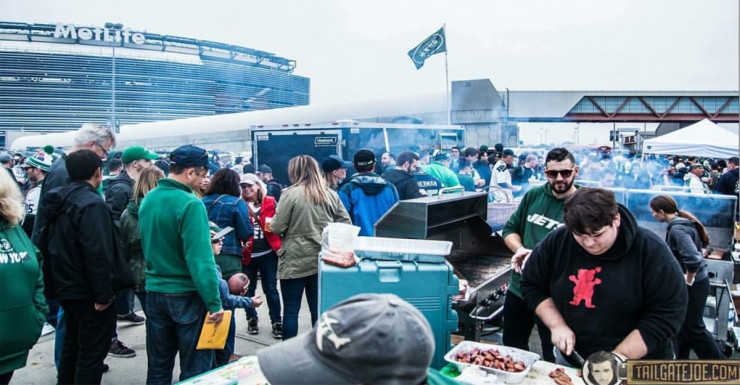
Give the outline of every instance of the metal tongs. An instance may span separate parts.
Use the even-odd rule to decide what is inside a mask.
[[[575,349],[572,351],[571,355],[567,355],[555,346],[553,348],[553,353],[555,357],[556,364],[566,366],[578,368],[583,368],[585,361]]]

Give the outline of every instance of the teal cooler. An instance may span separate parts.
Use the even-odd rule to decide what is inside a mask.
[[[440,263],[421,263],[414,261],[405,261],[373,260],[363,259],[355,267],[343,268],[320,262],[319,275],[319,311],[323,312],[338,303],[354,295],[364,293],[387,293],[394,294],[405,300],[421,311],[431,325],[435,340],[435,351],[431,367],[440,370],[446,363],[443,356],[452,348],[450,341],[451,332],[458,329],[458,315],[451,307],[451,296],[459,293],[458,280],[453,273],[453,268],[447,260]]]

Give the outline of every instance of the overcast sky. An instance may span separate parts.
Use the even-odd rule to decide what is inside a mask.
[[[69,23],[100,26],[108,21],[122,23],[132,29],[229,43],[267,51],[297,61],[295,74],[311,78],[311,104],[369,100],[446,91],[444,54],[431,57],[422,69],[416,70],[406,52],[446,23],[449,55],[449,75],[451,80],[489,78],[498,89],[525,90],[737,90],[739,81],[738,0],[530,0],[444,1],[428,0],[316,1],[188,0],[108,1],[0,0],[1,20],[34,23]]]

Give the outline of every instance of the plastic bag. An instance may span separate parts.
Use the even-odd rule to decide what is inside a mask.
[[[360,231],[360,227],[338,223],[329,223],[322,232],[321,254],[321,258],[324,262],[341,267],[349,267],[356,264],[356,259],[354,253],[354,242]]]

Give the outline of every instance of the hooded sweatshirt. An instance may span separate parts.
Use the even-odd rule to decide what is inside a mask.
[[[399,195],[394,185],[374,173],[356,174],[347,184],[341,188],[338,194],[341,201],[349,214],[353,224],[361,228],[359,236],[374,236],[374,225],[399,199]]]
[[[47,293],[56,295],[57,300],[93,299],[97,303],[109,303],[114,297],[115,292],[133,287],[133,280],[121,246],[119,235],[107,206],[97,191],[89,184],[83,181],[74,181],[67,186],[59,187],[49,191],[41,208],[47,220],[48,234],[46,241],[41,248],[49,262],[44,268],[50,268],[50,273],[44,273]]]
[[[517,234],[521,237],[523,246],[531,250],[552,231],[562,224],[563,206],[566,198],[556,198],[553,194],[550,184],[546,183],[527,192],[516,210],[507,221],[503,229],[503,239],[512,234]],[[512,270],[509,291],[522,298],[519,286],[521,275]]]
[[[106,202],[110,208],[117,225],[123,212],[127,207],[133,195],[135,180],[129,176],[124,169],[118,176],[111,178],[108,187],[106,194]]]
[[[696,273],[694,280],[697,282],[707,278],[706,263],[700,250],[705,246],[704,243],[694,222],[688,219],[676,216],[668,225],[666,232],[666,242],[684,271]]]
[[[407,172],[393,168],[389,168],[383,174],[383,178],[392,183],[396,188],[399,195],[399,199],[403,200],[416,198],[424,196],[419,192],[419,187],[414,177]]]
[[[638,226],[635,218],[627,209],[620,205],[619,210],[621,221],[617,238],[613,246],[602,255],[594,256],[584,250],[565,227],[560,227],[548,235],[533,251],[526,266],[521,283],[521,290],[528,307],[533,310],[545,299],[552,298],[558,310],[575,335],[576,349],[581,356],[586,357],[599,350],[611,351],[634,330],[638,330],[647,347],[648,353],[644,358],[661,359],[670,359],[673,355],[671,340],[677,333],[684,319],[688,299],[683,275],[680,266],[663,240],[651,231]]]

